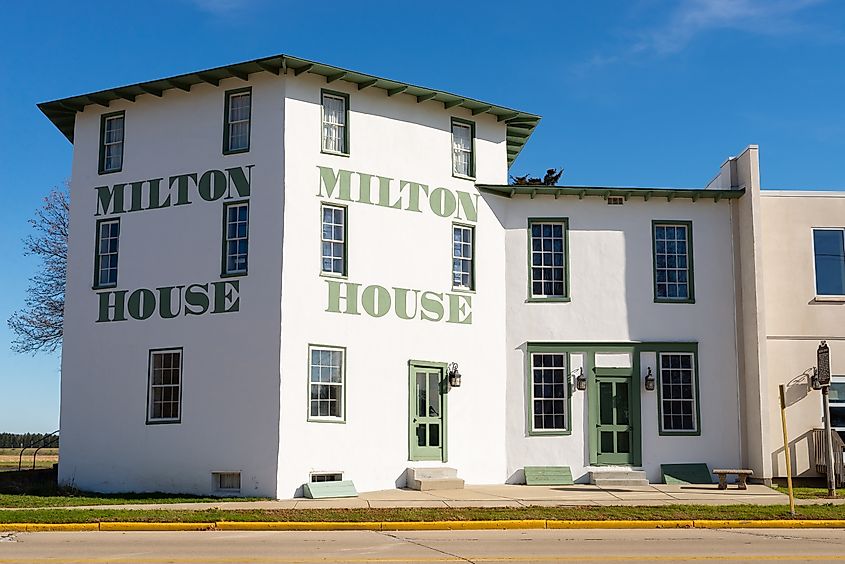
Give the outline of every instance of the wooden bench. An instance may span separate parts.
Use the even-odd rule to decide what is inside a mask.
[[[723,490],[727,489],[727,477],[731,475],[737,475],[737,481],[738,489],[742,490],[746,490],[747,486],[746,482],[748,477],[753,475],[753,471],[749,469],[714,469],[713,474],[717,475],[719,479],[718,489]]]
[[[346,497],[357,497],[358,494],[352,481],[345,480],[343,481],[311,482],[304,484],[303,491],[305,498],[320,499]]]
[[[570,467],[566,466],[524,466],[525,481],[526,485],[573,485],[573,481]]]

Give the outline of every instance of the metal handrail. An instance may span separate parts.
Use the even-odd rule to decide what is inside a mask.
[[[33,454],[33,458],[32,469],[35,469],[37,455],[39,450],[48,446],[48,440],[49,438],[51,443],[59,438],[57,435],[61,430],[57,430],[44,436],[34,443],[26,446],[22,448],[19,457],[18,471],[22,470],[22,460],[24,453],[26,450],[34,447],[40,443],[43,443],[38,446]]]
[[[832,436],[834,467],[833,469],[836,482],[839,487],[845,484],[845,443],[836,431],[832,431],[831,436]],[[825,429],[816,427],[813,431],[814,455],[814,463],[816,467],[816,471],[821,474],[828,475],[827,461]]]

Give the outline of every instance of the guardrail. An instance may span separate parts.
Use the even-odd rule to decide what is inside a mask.
[[[831,432],[832,437],[835,480],[838,488],[845,485],[845,443],[836,431]],[[828,475],[825,429],[815,428],[813,431],[814,464],[818,473]]]
[[[60,430],[57,430],[47,435],[46,435],[34,443],[22,448],[19,457],[18,471],[22,470],[22,462],[25,451],[32,448],[35,448],[32,458],[32,469],[36,469],[36,460],[38,452],[43,448],[48,448],[58,443]]]

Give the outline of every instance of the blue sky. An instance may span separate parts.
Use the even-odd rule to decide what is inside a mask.
[[[70,175],[72,146],[34,106],[39,102],[280,53],[284,53],[461,94],[543,115],[543,121],[510,171],[515,174],[540,173],[550,166],[564,166],[566,184],[637,185],[703,187],[724,159],[751,143],[760,144],[763,187],[771,189],[845,189],[845,3],[838,0],[651,0],[514,2],[495,0],[421,4],[394,1],[306,2],[259,0],[167,0],[140,2],[80,2],[14,2],[4,7],[5,35],[0,52],[0,106],[7,112],[0,142],[3,204],[0,208],[0,234],[5,256],[0,283],[0,432],[53,431],[59,424],[59,355],[23,356],[11,352],[5,320],[21,305],[36,262],[21,255],[19,241],[30,231],[26,222],[49,189]]]

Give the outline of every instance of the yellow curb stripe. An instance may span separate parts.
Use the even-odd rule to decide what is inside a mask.
[[[641,529],[664,528],[694,528],[694,521],[690,520],[584,520],[547,520],[547,529]]]
[[[262,531],[267,530],[291,531],[324,530],[322,531],[339,530],[380,530],[382,523],[378,522],[242,522],[222,521],[216,523],[216,528],[220,530]]]
[[[447,521],[403,522],[385,522],[381,523],[381,530],[490,530],[513,529],[546,529],[546,520],[480,520],[478,521]]]
[[[148,522],[101,522],[99,525],[99,531],[191,531],[210,530],[215,528],[215,523],[180,523],[168,522],[164,523]]]
[[[728,528],[782,528],[789,529],[812,528],[845,528],[845,520],[817,520],[796,519],[792,520],[695,520],[693,525],[697,528],[715,529]]]

